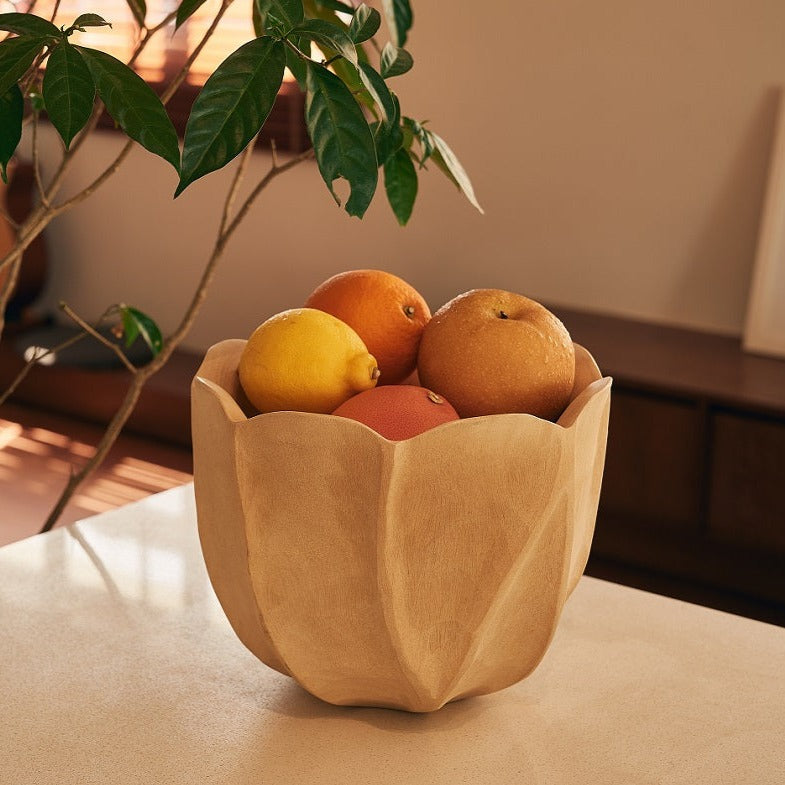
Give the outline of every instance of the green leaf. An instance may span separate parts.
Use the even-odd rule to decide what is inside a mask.
[[[107,21],[97,14],[91,13],[79,15],[70,28],[72,29],[83,31],[87,27],[98,27],[107,26],[112,27],[111,23]]]
[[[333,182],[341,176],[349,182],[351,190],[345,209],[350,215],[363,216],[373,198],[378,180],[378,169],[372,135],[362,111],[349,90],[337,76],[325,68],[309,64],[305,114],[307,126],[320,172],[337,203],[341,204],[333,188]]]
[[[353,16],[349,28],[349,36],[355,44],[371,39],[377,32],[381,24],[381,16],[376,9],[370,8],[363,3],[358,7]]]
[[[67,150],[73,138],[85,125],[89,119],[92,111],[95,97],[95,86],[90,72],[78,51],[67,41],[63,41],[54,50],[49,58],[43,80],[43,95],[49,118],[61,137]]]
[[[29,13],[11,13],[0,14],[0,30],[11,32],[21,36],[58,39],[62,37],[61,32],[57,26],[45,19]]]
[[[400,225],[404,226],[408,221],[412,212],[418,189],[418,178],[414,165],[408,152],[404,149],[400,149],[384,163],[384,184],[389,203]]]
[[[414,61],[410,53],[403,49],[387,43],[383,49],[381,55],[380,70],[382,77],[386,79],[403,74],[409,71],[413,66]]]
[[[283,33],[287,33],[303,21],[304,16],[302,0],[255,0],[262,26],[266,29],[270,25],[279,27]]]
[[[197,10],[203,5],[206,0],[183,0],[178,8],[176,18],[175,29],[177,29]]]
[[[130,347],[140,335],[155,357],[161,351],[163,344],[162,334],[154,320],[144,313],[137,309],[126,305],[120,305],[119,310],[121,315],[126,348]]]
[[[365,87],[360,77],[358,69],[344,59],[340,58],[331,63],[330,68],[344,83],[353,95],[355,99],[372,112],[376,113],[376,102],[373,97]]]
[[[396,107],[391,94],[386,84],[382,78],[370,64],[363,62],[359,64],[359,74],[363,84],[381,110],[384,120],[389,120],[393,119],[395,115]]]
[[[402,48],[406,42],[408,32],[412,25],[413,21],[413,15],[409,0],[382,0],[382,5],[394,45]]]
[[[126,0],[126,2],[131,11],[134,18],[140,27],[144,26],[147,9],[145,0]]]
[[[251,0],[252,12],[252,21],[255,37],[261,37],[265,34],[264,23],[256,0]]]
[[[381,122],[372,124],[371,129],[374,137],[377,159],[380,165],[385,164],[390,157],[403,147],[403,133],[401,127],[398,123]]]
[[[195,180],[224,166],[243,150],[262,127],[270,112],[282,82],[285,63],[284,43],[266,35],[246,43],[224,60],[207,81],[195,101],[186,126],[181,180],[175,193],[175,197]]]
[[[0,172],[3,182],[7,183],[7,166],[21,139],[24,104],[24,100],[18,84],[13,84],[0,98]]]
[[[0,95],[4,95],[9,89],[20,80],[33,63],[38,54],[42,51],[47,42],[45,38],[31,38],[24,36],[15,38],[10,38],[0,42]]]
[[[333,23],[345,30],[348,34],[349,23],[343,20],[343,16],[352,16],[354,12],[354,8],[338,2],[328,2],[321,0],[303,0],[303,4],[305,12],[305,18],[319,18]]]
[[[421,155],[419,159],[420,167],[423,167],[426,162],[432,155],[434,148],[432,136],[429,131],[425,129],[424,125],[413,119],[405,116],[403,119],[404,130],[412,135],[412,138],[417,140],[421,148]],[[411,147],[411,143],[409,143],[407,149]]]
[[[401,126],[400,128],[402,135],[402,145],[407,151],[411,151],[414,139],[414,135],[411,130],[411,129],[405,126]]]
[[[286,66],[298,82],[300,89],[304,92],[306,88],[306,61],[297,54],[287,45],[285,49],[286,61]],[[294,46],[306,55],[310,52],[310,41],[306,38],[301,38],[295,35],[291,35],[287,38]]]
[[[307,38],[315,42],[320,48],[323,46],[340,54],[357,68],[358,63],[358,57],[353,41],[346,32],[333,23],[319,19],[308,19],[291,31],[298,36]]]
[[[469,201],[480,213],[485,213],[477,200],[469,177],[453,152],[444,140],[436,134],[429,131],[428,133],[432,140],[433,148],[432,159],[439,167],[457,186],[465,195]]]
[[[145,81],[129,67],[109,54],[88,47],[76,46],[77,50],[82,57],[89,70],[98,93],[110,115],[130,138],[136,141],[151,152],[165,159],[179,172],[180,156],[177,134],[159,98]]]
[[[374,123],[372,127],[378,162],[382,165],[395,153],[404,146],[404,136],[400,121],[400,106],[396,95],[392,91],[390,95],[394,106],[394,111],[388,122]]]

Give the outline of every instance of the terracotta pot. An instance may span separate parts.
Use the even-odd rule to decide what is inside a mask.
[[[247,418],[236,369],[245,341],[231,339],[211,347],[191,387],[196,499],[200,540],[211,581],[231,625],[243,643],[267,665],[296,679],[310,693],[333,704],[390,707],[420,712],[434,710],[455,699],[497,691],[526,677],[544,656],[564,604],[586,566],[596,516],[606,444],[611,378],[602,378],[591,356],[578,345],[576,383],[571,403],[556,424],[521,413],[472,418],[449,423],[405,441],[391,443],[357,421],[326,415],[279,411]]]

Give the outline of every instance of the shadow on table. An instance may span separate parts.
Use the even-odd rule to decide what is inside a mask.
[[[356,783],[405,783],[514,782],[540,772],[536,748],[527,749],[532,740],[521,735],[521,722],[515,720],[513,711],[520,712],[521,699],[530,707],[529,721],[545,731],[546,724],[535,702],[519,695],[514,698],[503,693],[454,702],[433,713],[418,714],[386,709],[332,706],[313,697],[293,682],[281,685],[264,709],[279,716],[275,722],[262,715],[244,724],[244,739],[237,744],[240,754],[219,781],[228,783],[259,780],[294,785],[318,783],[322,785]]]

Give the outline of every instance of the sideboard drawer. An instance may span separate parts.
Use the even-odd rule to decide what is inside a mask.
[[[709,509],[709,532],[719,539],[751,547],[769,549],[785,553],[785,421],[759,418],[731,413],[718,413],[712,418],[713,438],[713,461]]]
[[[626,519],[632,524],[640,521],[648,526],[663,526],[695,529],[698,525],[702,479],[702,414],[697,404],[663,399],[656,396],[615,389],[612,396],[607,453],[600,508],[611,516]]]

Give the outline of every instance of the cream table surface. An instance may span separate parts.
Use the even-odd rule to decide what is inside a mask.
[[[429,716],[369,708],[339,708],[321,702],[254,658],[235,637],[214,598],[201,558],[196,530],[192,486],[186,485],[60,530],[0,548],[0,782],[4,785],[91,783],[277,784],[426,783],[566,783],[760,785],[785,783],[785,629],[584,577],[568,603],[551,647],[533,676],[496,694],[454,703]]]

